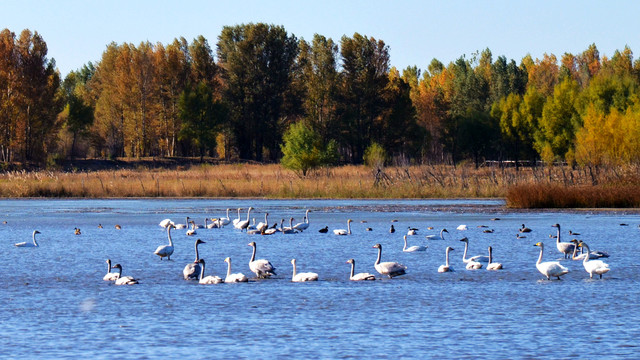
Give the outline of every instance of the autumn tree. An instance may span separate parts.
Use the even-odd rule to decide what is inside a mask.
[[[182,125],[179,135],[179,139],[190,142],[198,151],[201,161],[205,155],[216,147],[216,136],[222,123],[224,122],[226,115],[225,109],[219,100],[215,100],[213,92],[210,87],[205,81],[201,81],[194,89],[187,87],[180,97],[178,107]]]
[[[281,147],[283,155],[281,163],[284,167],[292,170],[301,172],[302,176],[306,176],[309,171],[321,166],[329,165],[335,162],[338,156],[336,142],[333,140],[326,142],[315,129],[301,121],[290,125],[283,137],[283,143]]]

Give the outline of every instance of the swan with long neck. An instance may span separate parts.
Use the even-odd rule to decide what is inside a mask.
[[[159,256],[160,256],[161,261],[163,257],[167,257],[168,260],[170,260],[170,256],[172,255],[174,251],[174,247],[171,236],[171,229],[176,227],[174,226],[176,225],[170,224],[167,228],[167,234],[169,242],[169,245],[162,245],[157,248],[154,253],[155,254]]]
[[[573,252],[575,245],[569,242],[561,242],[561,227],[559,224],[555,224],[551,226],[557,228],[556,245],[558,251],[564,254],[564,259],[569,258]]]
[[[455,249],[453,248],[449,246],[450,247],[447,247],[445,251],[446,255],[446,261],[444,265],[442,265],[438,268],[438,272],[441,273],[448,272],[452,272],[455,270],[450,266],[449,261],[449,253]]]
[[[293,267],[292,282],[298,282],[317,281],[318,279],[318,274],[313,272],[297,273],[296,263],[296,259],[291,259],[291,263]]]
[[[253,209],[253,207],[249,207],[248,210],[247,215],[247,219],[243,221],[239,221],[236,225],[236,228],[241,230],[246,230],[248,227],[250,223],[250,214]]]
[[[183,276],[185,280],[197,280],[199,276],[200,270],[199,259],[199,254],[198,245],[207,243],[201,239],[197,239],[194,246],[195,250],[195,258],[194,262],[187,264],[183,270]]]
[[[249,263],[250,270],[255,273],[258,278],[268,278],[274,275],[277,275],[273,266],[268,260],[264,259],[255,260],[256,252],[256,242],[252,242],[247,245],[253,247],[252,254]]]
[[[580,253],[582,254],[577,254],[579,248],[584,251],[584,247],[579,247],[578,245],[580,242],[576,239],[571,240],[571,241],[575,246],[572,255],[571,259],[573,260],[577,260],[581,261],[588,255],[590,260],[609,257],[608,253],[601,251],[590,251],[588,254],[584,252]]]
[[[204,259],[199,259],[200,269],[199,284],[206,285],[217,284],[222,283],[225,281],[218,276],[214,276],[210,275],[205,277],[204,275],[205,269],[205,263]]]
[[[463,262],[466,264],[470,262],[488,263],[489,261],[489,257],[485,255],[477,255],[467,259],[466,257],[468,249],[468,241],[469,241],[467,237],[462,238],[464,239],[460,239],[460,241],[465,243],[465,248],[463,254]]]
[[[119,279],[115,280],[115,285],[131,285],[138,284],[138,280],[134,278],[131,276],[122,276],[122,266],[119,264],[117,264],[113,266],[114,269],[118,269],[118,278]]]
[[[184,224],[174,224],[173,222],[170,224],[173,224],[175,229],[184,229],[188,227],[190,222],[190,217],[187,216],[186,219],[186,223]]]
[[[352,219],[348,219],[347,222],[347,229],[334,229],[333,231],[335,235],[351,235],[351,231],[350,224],[353,220]]]
[[[119,278],[120,274],[121,273],[115,272],[111,272],[112,268],[111,261],[110,259],[107,259],[106,262],[108,266],[108,270],[106,275],[103,278],[104,281],[115,281]]]
[[[355,272],[355,261],[354,259],[350,259],[345,262],[351,264],[350,276],[350,280],[353,281],[363,281],[376,280],[376,279],[375,275],[368,273],[362,273],[354,274]]]
[[[303,231],[307,229],[309,226],[309,219],[308,215],[310,211],[311,210],[307,209],[304,218],[304,222],[299,223],[292,227],[295,229],[299,231]]]
[[[283,227],[284,221],[284,219],[281,219],[280,230],[283,234],[293,234],[297,233],[297,230],[293,229],[292,226],[293,218],[290,218],[290,226],[288,227]]]
[[[594,274],[599,275],[600,279],[602,279],[602,275],[610,271],[609,265],[601,260],[590,260],[588,255],[584,257],[583,264],[584,268],[589,274],[592,279]],[[578,245],[580,247],[584,247],[586,250],[586,255],[590,253],[590,250],[587,244],[581,241]]]
[[[36,240],[36,234],[40,234],[41,233],[37,230],[34,230],[32,234],[32,242],[24,242],[13,244],[17,247],[39,247],[39,246]]]
[[[226,210],[226,217],[223,217],[219,219],[218,218],[218,222],[221,227],[228,225],[231,221],[229,216],[229,212],[230,210],[228,207]]]
[[[258,223],[256,226],[256,230],[258,230],[258,232],[262,232],[263,230],[267,229],[268,225],[268,217],[269,213],[267,212],[265,212],[265,221],[263,222]]]
[[[439,236],[434,234],[428,235],[426,235],[426,238],[430,240],[444,240],[444,234],[445,232],[448,233],[448,229],[444,228],[440,231]]]
[[[382,248],[381,244],[377,244],[372,247],[378,249],[378,253],[376,261],[374,264],[374,267],[379,274],[389,276],[387,277],[392,278],[396,276],[400,276],[406,274],[407,267],[397,262],[381,262],[381,258]]]
[[[238,208],[237,211],[237,218],[233,220],[233,225],[236,229],[238,224],[241,220],[242,222],[240,213],[242,209],[243,208]]]
[[[244,274],[240,273],[236,273],[232,274],[231,271],[231,261],[230,257],[226,257],[224,261],[228,264],[227,273],[225,280],[225,283],[227,283],[248,282],[248,279]]]
[[[546,262],[542,262],[544,246],[543,242],[537,242],[534,246],[540,246],[540,253],[538,259],[536,263],[536,267],[540,273],[547,277],[548,281],[552,277],[556,277],[559,281],[561,276],[567,274],[570,270],[563,266],[559,262],[555,261]]]
[[[501,263],[493,262],[492,252],[492,248],[490,245],[488,248],[489,258],[489,262],[487,265],[486,270],[499,270],[503,269],[503,265]]]
[[[426,251],[428,247],[426,246],[419,246],[415,245],[407,248],[407,235],[404,235],[404,243],[403,252],[411,252]]]
[[[195,235],[197,234],[196,229],[195,221],[190,221],[191,227],[191,228],[187,230],[186,235],[191,236]]]

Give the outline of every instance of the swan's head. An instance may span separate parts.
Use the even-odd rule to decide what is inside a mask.
[[[372,247],[375,248],[381,249],[381,244],[377,243],[379,244],[376,244]]]
[[[110,264],[112,262],[110,261],[112,260],[108,259],[107,258],[106,263]]]
[[[231,261],[230,258],[231,257],[227,257],[224,259],[224,263],[225,262],[229,263]]]
[[[201,259],[198,260],[198,263],[203,264],[205,264],[205,260],[201,258]]]
[[[122,270],[122,266],[120,264],[116,264],[111,268],[115,269],[119,269]]]
[[[40,234],[40,233],[37,229],[36,231],[35,229],[34,234]]]
[[[448,230],[446,228],[441,230],[444,232],[447,232],[448,234]]]
[[[256,243],[254,242],[252,242],[247,245],[250,246],[255,247],[256,245]]]
[[[348,219],[347,222],[350,223],[354,221],[352,219]]]
[[[449,247],[446,248],[446,250],[447,252],[455,250],[455,249],[449,246]]]
[[[573,239],[569,241],[572,243],[577,244],[580,242],[576,239]]]
[[[169,229],[173,228],[174,230],[176,227],[174,223],[170,223],[167,227]]]
[[[408,235],[404,235],[403,237],[406,242],[407,236]]]
[[[354,263],[354,259],[353,258],[348,260],[347,259],[346,263],[353,264]]]
[[[468,243],[468,239],[469,238],[465,237],[459,240],[459,241]]]
[[[543,243],[541,242],[537,242],[537,243],[533,245],[535,246],[539,246],[539,247],[543,246]]]
[[[295,265],[296,263],[296,259],[292,259],[291,262],[291,264]]]
[[[552,227],[556,227],[556,228],[560,229],[560,225],[556,223],[557,224],[552,225]]]
[[[204,244],[207,242],[200,240],[202,239],[197,239],[196,241],[196,245],[200,244]]]
[[[584,242],[580,241],[577,245],[579,247],[584,247]]]
[[[492,248],[490,245],[488,248],[489,253],[490,252],[492,252]]]

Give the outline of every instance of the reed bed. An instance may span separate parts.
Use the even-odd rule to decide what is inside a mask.
[[[583,169],[578,170],[563,166],[540,168],[519,168],[482,167],[478,169],[470,165],[449,166],[443,165],[428,166],[390,167],[378,172],[364,166],[344,166],[320,169],[303,178],[294,172],[275,164],[226,164],[216,165],[204,164],[170,169],[146,168],[85,171],[13,171],[0,174],[0,196],[7,198],[34,197],[122,198],[135,197],[204,198],[246,197],[255,198],[506,198],[508,206],[520,208],[563,207],[640,207],[640,188],[636,169],[594,172]]]

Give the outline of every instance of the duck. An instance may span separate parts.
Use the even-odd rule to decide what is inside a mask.
[[[74,228],[74,234],[77,235],[81,235],[81,230],[78,228]]]
[[[452,272],[454,271],[452,267],[450,266],[449,261],[449,253],[455,249],[449,246],[448,246],[445,251],[446,255],[446,261],[444,265],[442,265],[438,268],[438,272],[441,273],[448,272]]]
[[[319,233],[328,233],[328,226],[325,226],[325,227],[318,230]]]
[[[525,224],[522,224],[521,228],[519,230],[520,233],[528,233],[532,231],[531,229],[525,226]]]
[[[207,285],[224,283],[223,279],[217,276],[213,276],[211,275],[205,277],[204,275],[205,269],[205,260],[203,259],[199,259],[200,269],[199,284],[203,285]]]
[[[415,245],[407,248],[407,235],[404,235],[404,243],[403,252],[411,252],[426,251],[428,247],[426,246],[419,246]]]
[[[116,230],[121,230],[122,228],[122,226],[118,224],[117,224],[114,226]]]
[[[602,279],[602,275],[610,271],[609,265],[601,260],[590,260],[589,256],[585,256],[583,262],[583,266],[585,271],[589,273],[591,280],[594,274],[599,275],[600,279]],[[582,247],[586,249],[586,254],[589,254],[590,252],[588,245],[584,242],[580,242],[577,247]]]
[[[137,284],[139,283],[137,279],[136,279],[131,276],[122,276],[122,266],[119,264],[117,264],[113,266],[114,269],[118,269],[118,278],[119,279],[115,280],[115,285],[132,285]]]
[[[395,229],[393,224],[391,224],[389,231],[391,233],[395,233]]]
[[[543,242],[539,242],[534,245],[540,247],[540,252],[539,257],[536,263],[536,267],[540,273],[542,273],[549,281],[551,277],[555,277],[560,281],[560,277],[568,273],[569,269],[563,266],[559,262],[555,261],[543,262],[542,261],[544,246]]]
[[[32,242],[25,242],[15,243],[14,246],[19,247],[39,247],[39,245],[36,240],[36,234],[40,234],[41,233],[37,230],[34,230],[32,234]]]
[[[292,282],[298,282],[317,281],[318,279],[318,274],[313,272],[297,273],[296,263],[296,259],[292,259],[291,262],[293,269]]]
[[[375,275],[368,273],[362,273],[354,274],[355,270],[355,261],[353,258],[348,260],[345,262],[351,264],[351,268],[350,275],[349,279],[352,281],[365,281],[376,280],[376,279]]]
[[[382,245],[378,243],[372,247],[378,249],[378,254],[376,262],[374,263],[374,267],[379,274],[385,275],[391,278],[398,276],[405,275],[406,273],[407,267],[397,262],[381,262]]]

